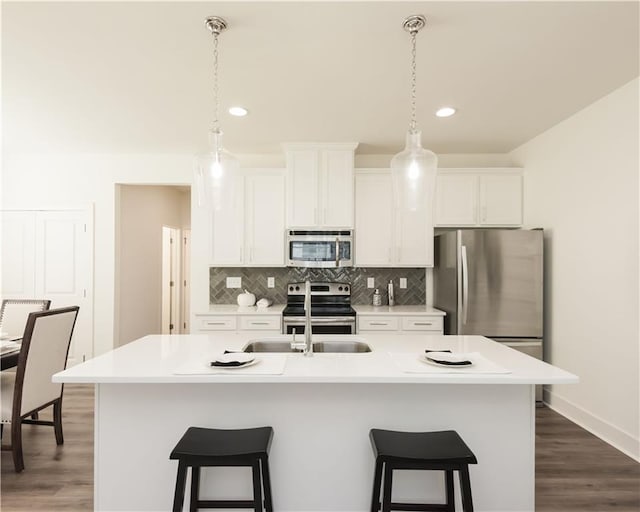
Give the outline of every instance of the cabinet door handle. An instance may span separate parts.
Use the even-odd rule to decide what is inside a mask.
[[[239,248],[240,258],[239,257],[241,263],[242,262],[244,261],[243,247],[241,245]]]
[[[486,222],[487,218],[487,209],[486,205],[483,205],[481,211],[482,209],[482,221],[485,222]]]
[[[390,246],[388,249],[388,262],[391,263],[392,261],[392,249]]]

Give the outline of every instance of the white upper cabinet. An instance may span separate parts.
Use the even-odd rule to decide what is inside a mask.
[[[518,226],[522,225],[523,195],[523,178],[521,169],[441,169],[438,173],[437,180],[435,214],[435,227],[481,227]]]
[[[223,266],[284,266],[285,202],[285,176],[282,170],[256,170],[243,172],[237,179],[232,191],[223,195],[224,201],[220,209],[212,212],[211,255],[211,264]]]
[[[392,180],[390,171],[386,169],[363,169],[357,171],[355,181],[356,208],[355,245],[355,266],[374,266],[387,267],[410,266],[429,267],[433,265],[433,229],[432,220],[423,213],[400,212],[393,203]]]
[[[287,167],[287,228],[352,228],[354,224],[354,153],[357,143],[325,144],[285,144]]]

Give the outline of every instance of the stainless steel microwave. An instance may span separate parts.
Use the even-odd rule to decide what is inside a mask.
[[[287,242],[286,253],[286,265],[290,267],[304,267],[325,268],[348,267],[353,266],[353,230],[288,230],[286,238]]]

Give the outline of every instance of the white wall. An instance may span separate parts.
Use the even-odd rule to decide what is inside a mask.
[[[547,360],[580,376],[580,385],[553,386],[545,396],[550,405],[636,458],[640,457],[639,440],[640,402],[638,269],[639,261],[638,243],[639,227],[638,209],[639,137],[639,83],[636,79],[513,151],[512,155],[516,164],[525,168],[525,224],[545,227],[545,293]]]
[[[188,155],[101,155],[89,154],[67,155],[5,155],[3,160],[2,186],[2,207],[6,209],[29,209],[90,202],[94,204],[95,219],[94,306],[94,354],[98,355],[112,349],[114,344],[115,250],[116,231],[115,184],[159,184],[182,185],[191,184],[194,159]]]
[[[163,238],[162,226],[183,229],[191,223],[183,221],[183,214],[189,203],[185,193],[174,187],[164,186],[141,186],[119,185],[116,193],[120,222],[115,226],[118,231],[117,255],[119,272],[116,273],[116,303],[118,311],[118,321],[116,322],[115,345],[121,345],[149,334],[160,334],[162,330],[162,279],[163,259],[162,246]]]

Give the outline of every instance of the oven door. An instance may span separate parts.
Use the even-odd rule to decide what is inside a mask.
[[[290,235],[287,238],[287,266],[292,267],[306,267],[325,268],[348,267],[352,266],[353,262],[353,244],[351,235],[338,234]]]
[[[355,317],[317,317],[311,319],[312,330],[312,334],[355,334]],[[292,334],[295,328],[296,334],[304,334],[305,328],[305,321],[304,317],[284,317],[283,322],[283,334]]]

